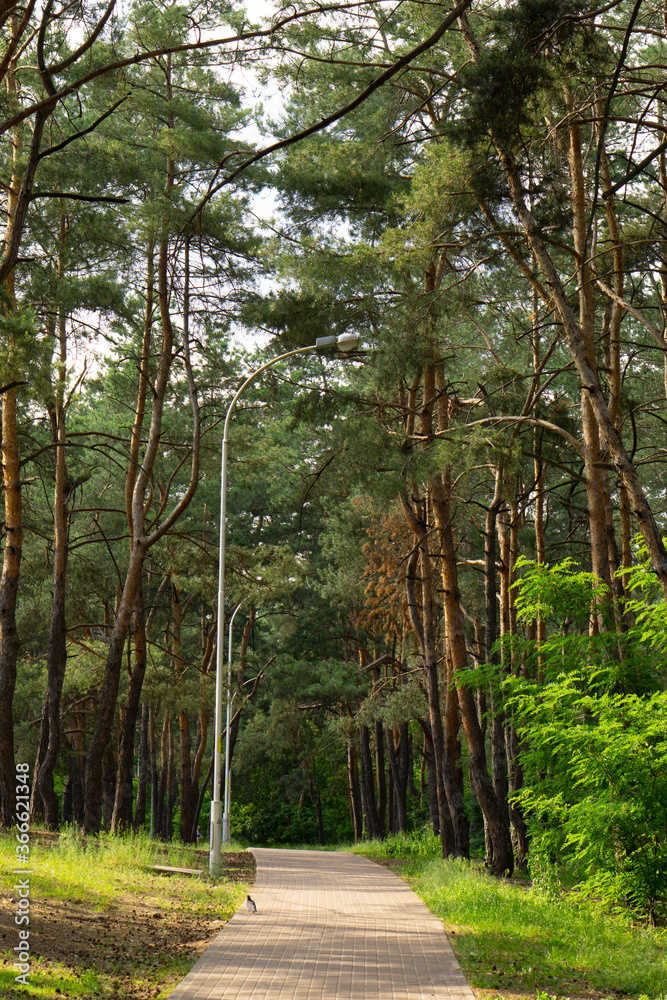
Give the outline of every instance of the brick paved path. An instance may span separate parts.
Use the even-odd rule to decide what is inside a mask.
[[[233,917],[171,996],[173,1000],[372,1000],[474,1000],[474,996],[458,964],[440,921],[432,915],[403,880],[361,856],[333,852],[256,849],[257,877],[251,894],[257,905],[258,914],[249,914],[244,905]]]

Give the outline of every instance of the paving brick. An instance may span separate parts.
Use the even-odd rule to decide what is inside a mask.
[[[170,1000],[474,1000],[474,996],[462,972],[440,921],[429,911],[408,885],[394,874],[360,856],[335,852],[253,849],[257,859],[257,874],[252,893],[258,912],[252,915],[243,906],[232,918],[171,996]]]

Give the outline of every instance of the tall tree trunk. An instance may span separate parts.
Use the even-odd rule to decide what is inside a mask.
[[[179,836],[183,842],[189,842],[191,833],[194,804],[193,800],[190,722],[187,710],[181,705],[178,710],[180,773],[180,809]],[[172,632],[171,655],[176,689],[178,689],[185,675],[185,666],[181,657],[183,608],[179,588],[173,583],[172,588],[172,605],[171,628]]]
[[[521,759],[521,747],[510,715],[504,713],[505,756],[507,761],[508,815],[511,826],[518,867],[525,867],[528,851],[528,831],[522,807],[516,801],[516,795],[522,789],[524,781],[524,771]],[[507,629],[512,640],[518,635],[514,585],[517,578],[516,564],[519,557],[519,535],[520,517],[515,490],[508,491],[510,511],[510,529],[508,533],[507,614]],[[508,660],[509,669],[515,676],[524,671],[524,666],[514,652],[514,645],[511,645]]]
[[[149,725],[148,729],[149,739],[150,777],[151,791],[150,814],[150,834],[152,838],[157,838],[159,829],[158,816],[159,776],[157,762],[157,750],[155,708],[154,704],[149,704]]]
[[[583,387],[581,404],[583,441],[591,552],[592,572],[608,586],[614,600],[613,611],[618,624],[622,624],[621,602],[623,595],[622,583],[615,575],[619,562],[608,476],[604,463],[597,416],[594,412],[588,390]],[[573,102],[568,92],[571,117],[568,152],[572,191],[574,245],[577,254],[580,304],[579,321],[586,359],[599,381],[596,347],[595,303],[589,263],[584,258],[587,248],[586,202],[580,131]],[[618,433],[621,382],[620,365],[620,325],[623,313],[618,302],[613,302],[609,324],[607,361],[609,392],[608,414]],[[612,199],[604,199],[614,262],[614,293],[621,297],[623,287],[622,252]],[[598,632],[608,627],[604,606],[592,608],[591,631]],[[607,184],[612,184],[603,148],[601,154],[601,170]]]
[[[164,216],[160,238],[157,273],[158,297],[162,336],[155,377],[151,384],[152,399],[150,424],[141,461],[135,443],[140,440],[146,396],[147,372],[140,372],[138,397],[131,443],[131,453],[126,482],[126,507],[131,540],[129,564],[109,646],[98,715],[86,762],[86,800],[84,826],[87,833],[95,833],[100,827],[100,780],[102,756],[111,736],[116,705],[124,644],[134,607],[146,555],[151,546],[164,536],[190,504],[198,485],[200,425],[196,387],[188,350],[184,344],[183,360],[188,386],[193,422],[193,444],[189,484],[168,515],[147,535],[145,525],[147,502],[155,461],[160,447],[165,399],[174,360],[174,331],[170,310],[170,296],[171,292],[169,218]],[[171,198],[174,185],[175,161],[167,156],[165,194],[167,199]],[[172,98],[171,73],[171,58],[168,54],[165,60],[165,91],[168,105]],[[150,335],[152,308],[151,296],[147,295],[147,316],[145,327],[148,333],[144,338],[143,358]],[[173,122],[167,109],[167,125],[172,128]]]
[[[140,540],[136,540],[130,555],[130,560],[120,605],[109,644],[108,652],[100,699],[98,704],[95,729],[90,742],[86,761],[84,827],[86,833],[94,833],[99,831],[101,823],[102,770],[104,757],[113,729],[120,676],[123,662],[124,647],[140,583],[145,553],[145,544]]]
[[[148,642],[155,613],[171,578],[170,570],[164,575],[153,600],[150,614],[145,622],[143,594],[143,584],[140,585],[134,622],[134,666],[130,679],[123,718],[119,767],[114,808],[114,817],[118,811],[118,831],[129,828],[130,823],[136,831],[144,826],[146,811],[146,788],[150,771],[151,785],[151,830],[153,830],[153,803],[157,790],[154,778],[155,734],[154,713],[151,705],[143,703],[139,758],[139,772],[134,821],[132,815],[131,802],[126,801],[132,792],[133,766],[135,733],[141,695],[147,664]]]
[[[363,826],[360,796],[356,745],[353,735],[350,735],[347,745],[347,773],[348,797],[354,840],[359,842],[363,837]]]
[[[0,825],[8,827],[15,822],[16,800],[13,706],[19,645],[19,639],[16,621],[16,606],[21,563],[23,531],[20,468],[15,388],[7,388],[2,395],[2,452],[4,496],[4,542],[2,572],[0,579]],[[35,115],[31,143],[26,156],[23,149],[24,124],[16,126],[12,134],[12,177],[7,193],[7,217],[2,258],[0,262],[0,288],[7,294],[3,309],[14,313],[16,309],[14,268],[18,255],[21,237],[32,193],[32,189],[45,123],[53,107]],[[17,100],[19,88],[16,71],[17,62],[12,59],[5,76],[5,83],[10,101]],[[18,14],[12,13],[9,22],[11,42],[18,43],[21,22]],[[9,386],[24,377],[9,364],[2,372],[3,379]]]
[[[55,474],[53,572],[50,626],[47,653],[47,689],[43,711],[33,790],[33,812],[36,802],[40,802],[45,826],[54,829],[58,827],[58,800],[53,785],[53,775],[60,745],[60,716],[62,691],[67,661],[66,600],[66,583],[69,548],[68,539],[68,527],[69,515],[68,500],[71,488],[68,479],[66,455],[66,426],[65,397],[67,370],[67,341],[66,318],[62,306],[59,311],[58,328],[59,360],[55,404],[50,413],[54,451],[54,470]],[[61,213],[60,236],[64,243],[65,216]]]
[[[384,730],[381,721],[377,720],[375,724],[375,770],[377,786],[377,803],[378,819],[380,826],[380,836],[384,836],[386,817],[387,797],[384,742]]]
[[[175,768],[175,749],[173,727],[173,720],[171,716],[168,717],[168,752],[166,782],[166,788],[167,796],[166,807],[163,814],[163,827],[162,831],[163,839],[169,842],[173,839],[173,815],[178,793],[178,786],[176,781]]]
[[[465,810],[463,772],[461,765],[461,749],[459,737],[458,701],[456,689],[453,683],[453,674],[451,662],[448,656],[447,685],[444,724],[444,752],[443,773],[454,838],[454,856],[469,858],[469,826]]]
[[[178,712],[181,773],[180,788],[180,816],[179,833],[180,839],[184,842],[190,841],[194,808],[192,783],[191,762],[190,730],[188,714],[182,707]]]
[[[85,745],[86,717],[83,711],[84,704],[88,702],[92,709],[92,703],[89,698],[83,702],[79,702],[72,723],[73,730],[71,734],[72,748],[68,761],[68,770],[71,778],[72,796],[72,822],[80,828],[83,823],[83,808],[84,798],[83,775],[83,762],[85,758]]]
[[[380,824],[375,795],[375,786],[370,739],[370,729],[363,724],[358,730],[359,746],[360,778],[360,787],[364,821],[369,839],[374,839],[382,837],[383,830]]]
[[[53,773],[56,765],[60,744],[60,719],[62,691],[67,662],[66,595],[67,567],[69,552],[69,498],[72,488],[80,482],[71,483],[68,474],[67,460],[66,403],[68,347],[67,342],[67,315],[62,304],[57,310],[57,325],[51,330],[57,344],[57,380],[53,405],[49,408],[54,456],[54,514],[53,577],[49,639],[47,653],[47,688],[42,718],[40,740],[36,763],[33,790],[33,812],[37,803],[42,806],[45,825],[55,829],[58,825],[58,801],[53,785]],[[68,221],[61,202],[60,211],[58,277],[62,279],[65,273],[65,255],[68,238]]]
[[[427,529],[424,502],[415,502],[417,495],[413,489],[413,502],[403,492],[401,499],[404,513],[417,541],[406,565],[406,594],[410,619],[421,649],[431,735],[433,743],[439,817],[439,827],[443,858],[452,855],[454,851],[454,834],[449,805],[446,794],[443,767],[446,761],[441,706],[440,702],[438,658],[434,632],[432,593],[432,567],[426,541]]]
[[[128,690],[122,722],[114,806],[111,828],[114,833],[123,833],[132,828],[133,782],[136,726],[140,705],[140,699],[147,663],[147,647],[143,595],[142,585],[140,581],[136,599],[136,607],[134,615],[134,663],[128,686]]]
[[[137,793],[135,804],[133,827],[135,831],[141,830],[145,827],[147,798],[147,786],[149,782],[150,763],[149,746],[149,721],[150,711],[149,706],[145,701],[142,708],[139,762],[139,771]]]
[[[508,765],[505,743],[505,718],[498,680],[510,673],[509,659],[511,654],[503,644],[500,657],[492,655],[491,662],[495,662],[499,676],[489,689],[489,706],[491,713],[491,771],[494,790],[503,817],[509,827],[508,784]],[[510,613],[510,593],[511,559],[510,532],[507,507],[505,505],[498,511],[497,526],[500,553],[500,639],[507,641],[511,638]]]
[[[401,793],[403,800],[403,804],[402,808],[405,815],[406,832],[407,830],[407,794],[410,787],[412,777],[411,772],[413,760],[409,728],[409,723],[405,721],[400,724],[399,730],[400,738],[398,759],[401,788]]]
[[[483,814],[492,849],[490,869],[495,875],[513,871],[514,859],[509,827],[497,798],[488,773],[485,744],[477,713],[475,698],[469,686],[462,681],[460,675],[467,667],[467,654],[463,614],[461,609],[456,552],[449,510],[449,490],[448,477],[443,476],[443,501],[439,511],[438,529],[441,543],[441,559],[445,621],[452,666],[452,677],[456,688],[463,726],[469,750],[469,765],[472,784]]]
[[[504,472],[502,465],[495,469],[495,481],[494,496],[486,514],[485,530],[485,657],[487,662],[495,667],[497,672],[501,673],[501,658],[494,647],[498,639],[496,562],[496,535],[500,542],[500,602],[501,636],[507,632],[509,616],[509,541],[506,520],[506,511],[502,511],[503,504],[502,487]],[[504,728],[505,720],[496,690],[497,685],[494,677],[488,691],[488,707],[491,719],[491,771],[493,788],[502,817],[509,829],[509,810],[507,800],[508,786]],[[491,834],[487,831],[487,850],[493,854],[494,849]],[[492,856],[487,860],[492,864]]]
[[[423,724],[424,732],[424,744],[423,751],[426,765],[429,818],[434,834],[440,837],[440,819],[437,795],[437,779],[432,737],[430,730],[430,714],[427,714]]]
[[[407,739],[407,723],[403,723],[395,733],[390,728],[386,728],[387,748],[387,756],[392,778],[393,800],[395,812],[395,827],[394,832],[407,833],[407,769],[405,762],[408,756]]]
[[[542,565],[546,564],[546,540],[544,528],[544,489],[545,485],[544,472],[544,467],[541,456],[542,436],[536,427],[534,436],[535,446],[535,540],[536,560],[538,564]],[[546,640],[546,622],[543,615],[538,613],[534,626],[538,652],[537,667],[537,678],[540,683],[544,680],[544,656],[540,650]]]
[[[167,792],[168,784],[168,748],[170,719],[167,712],[165,712],[162,729],[160,744],[160,768],[157,797],[156,814],[155,833],[156,837],[163,837],[165,805],[165,796]]]
[[[521,748],[516,731],[510,720],[504,729],[507,743],[507,758],[509,762],[509,788],[513,796],[524,786],[524,773],[521,761]],[[517,864],[519,868],[525,868],[528,856],[529,843],[528,828],[522,809],[510,800],[509,815],[515,843]]]
[[[309,768],[308,775],[308,782],[310,798],[316,809],[316,813],[318,834],[318,842],[321,846],[325,844],[325,840],[323,816],[320,791],[317,782]]]
[[[104,754],[102,765],[102,789],[103,793],[102,802],[102,819],[101,828],[105,831],[109,831],[111,826],[115,796],[116,772],[116,764],[111,745],[107,745]]]
[[[390,766],[388,772],[388,793],[387,816],[387,831],[390,836],[398,832],[397,819],[397,812],[395,803],[394,784],[393,774]]]
[[[587,235],[585,188],[581,149],[581,136],[578,121],[573,116],[569,129],[567,155],[570,171],[574,245],[577,258],[579,305],[579,323],[583,348],[587,361],[598,380],[594,323],[595,319],[595,305],[589,264],[583,257],[586,251]],[[587,388],[581,388],[581,410],[583,445],[592,572],[610,587],[609,560],[605,515],[602,457],[598,424]],[[595,631],[605,628],[601,609],[592,609]]]
[[[72,778],[69,772],[66,777],[62,792],[62,798],[60,819],[63,825],[68,825],[72,823],[73,810],[72,807],[73,799]]]
[[[248,617],[244,626],[238,657],[238,666],[236,676],[236,690],[239,698],[243,698],[243,693],[247,663],[247,654],[256,618],[256,609],[252,606],[248,612]],[[239,731],[241,713],[236,711],[232,719],[230,729],[230,767],[232,762]]]
[[[210,710],[200,706],[199,712],[198,739],[193,762],[192,773],[193,809],[189,840],[194,843],[196,839],[196,831],[199,824],[199,818],[203,802],[203,795],[209,779],[205,778],[201,793],[198,788],[201,776],[201,770],[208,737]]]
[[[5,517],[2,574],[0,578],[0,789],[2,826],[9,827],[14,823],[16,806],[13,707],[19,645],[19,639],[16,621],[16,606],[21,563],[23,534],[19,451],[16,406],[16,389],[11,389],[2,394],[2,449]]]
[[[211,790],[214,763],[213,758],[211,758],[208,769],[200,790],[193,815],[193,820],[191,830],[191,840],[196,842],[196,833],[199,823],[199,819],[204,800],[207,790]]]

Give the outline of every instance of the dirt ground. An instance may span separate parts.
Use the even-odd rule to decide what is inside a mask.
[[[156,982],[156,970],[179,960],[189,960],[193,965],[224,925],[213,901],[203,914],[156,905],[155,900],[138,901],[136,896],[119,895],[103,913],[79,900],[30,901],[31,957],[60,963],[76,971],[78,978],[92,968],[111,977],[114,992],[102,994],[106,1000],[145,1000],[155,997],[169,985],[174,986],[182,977],[182,966],[166,979],[163,974]],[[223,854],[223,875],[230,880],[252,883],[255,877],[255,858],[247,852]],[[0,892],[0,952],[10,948],[16,943],[15,907],[11,905],[12,895],[1,887]],[[208,868],[208,850],[198,851],[198,867]],[[55,997],[68,997],[67,988],[54,988]],[[83,1000],[101,996],[92,989]]]

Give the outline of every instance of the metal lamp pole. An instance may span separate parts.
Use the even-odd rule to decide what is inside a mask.
[[[243,391],[268,368],[283,360],[299,354],[335,347],[344,352],[352,351],[359,341],[356,334],[343,334],[339,336],[334,335],[317,339],[315,344],[293,350],[271,359],[246,378],[230,402],[225,419],[222,443],[221,465],[220,517],[219,566],[217,625],[215,712],[213,798],[211,803],[210,826],[210,871],[212,875],[219,875],[221,866],[221,850],[223,834],[223,803],[221,799],[222,745],[222,718],[224,699],[224,584],[226,528],[227,461],[229,423],[236,404]],[[225,786],[227,823],[229,822],[228,777],[226,774]],[[230,707],[228,703],[226,747],[229,748],[229,717]]]
[[[232,648],[233,626],[234,620],[243,602],[237,605],[230,619],[228,633],[228,659],[227,682],[226,719],[225,746],[224,789],[224,810],[222,816],[222,842],[225,846],[231,843],[230,825],[230,782],[231,778],[230,767],[230,745],[231,711],[233,698],[231,690]]]

